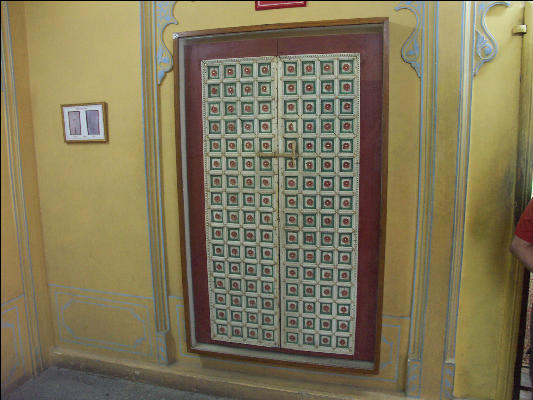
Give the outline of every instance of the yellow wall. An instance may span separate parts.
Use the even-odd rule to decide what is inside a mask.
[[[513,223],[518,125],[518,102],[520,84],[521,60],[520,56],[522,41],[516,36],[509,35],[510,29],[523,20],[523,9],[519,7],[503,8],[494,10],[487,22],[492,32],[499,40],[500,51],[497,57],[483,68],[474,81],[474,95],[472,105],[471,151],[470,156],[461,291],[457,353],[456,391],[463,397],[473,397],[494,398],[496,393],[495,381],[490,378],[496,376],[500,365],[496,362],[500,348],[500,329],[506,329],[504,316],[511,311],[505,309],[505,289],[508,278],[513,272],[509,267],[514,267],[511,255],[508,250],[514,229]],[[473,372],[481,369],[486,372],[479,376]]]
[[[119,364],[156,360],[153,296],[149,243],[144,158],[139,12],[139,2],[27,2],[21,5],[11,3],[20,16],[11,24],[24,31],[25,43],[20,44],[18,58],[27,61],[28,71],[17,69],[17,81],[26,82],[29,101],[25,131],[34,132],[36,167],[29,163],[28,174],[37,173],[47,275],[55,343],[59,350],[99,358],[111,357]],[[252,1],[242,2],[178,2],[173,10],[179,25],[171,25],[164,33],[165,44],[172,49],[171,33],[225,27],[274,23],[373,17],[390,17],[390,86],[387,227],[382,354],[382,370],[378,376],[366,377],[308,371],[296,368],[263,367],[253,363],[229,362],[188,354],[185,349],[175,144],[173,75],[169,72],[160,86],[162,178],[171,331],[177,362],[166,368],[173,374],[195,373],[204,376],[228,376],[242,384],[263,384],[289,389],[308,388],[348,394],[356,387],[403,392],[405,387],[416,244],[419,183],[419,126],[431,126],[431,115],[421,111],[421,84],[430,92],[431,82],[418,78],[414,70],[400,58],[401,47],[416,25],[414,15],[407,10],[393,11],[398,2],[308,2],[307,7],[256,12]],[[518,93],[521,38],[508,33],[521,14],[520,3],[514,1],[511,8],[491,11],[489,24],[500,44],[500,55],[485,66],[475,82],[463,276],[457,350],[456,396],[494,398],[498,364],[497,341],[505,326],[493,316],[503,312],[502,273],[510,261],[506,250],[511,232]],[[451,2],[440,5],[437,113],[435,129],[435,187],[432,218],[431,255],[425,329],[422,398],[435,398],[440,390],[448,292],[454,195],[460,72],[461,2]],[[64,144],[59,105],[104,100],[108,105],[109,144]],[[428,12],[434,10],[435,3],[428,3]]]

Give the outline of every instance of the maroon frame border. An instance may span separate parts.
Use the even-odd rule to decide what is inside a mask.
[[[389,22],[387,17],[365,18],[302,22],[294,23],[247,26],[196,31],[180,32],[174,40],[174,46],[175,76],[179,75],[178,69],[180,55],[179,48],[179,39],[200,38],[210,35],[216,35],[259,32],[277,29],[289,29],[311,27],[315,28],[333,26],[369,24],[379,26],[382,34],[383,50],[383,84],[381,96],[383,100],[382,121],[382,130],[381,191],[381,207],[378,285],[378,309],[377,338],[375,342],[375,361],[373,367],[367,368],[311,364],[300,361],[287,361],[268,359],[256,356],[250,356],[220,353],[215,351],[196,348],[192,342],[192,333],[188,323],[190,316],[188,297],[190,291],[188,279],[183,280],[184,299],[186,304],[185,311],[186,325],[185,323],[187,352],[210,356],[220,359],[239,360],[248,360],[271,365],[293,366],[319,370],[325,370],[356,374],[378,374],[380,369],[381,320],[383,304],[383,287],[385,244],[385,230],[387,195],[387,161],[388,123],[389,39]],[[178,171],[182,171],[180,116],[180,96],[175,96],[175,114],[177,158],[176,158]],[[185,241],[185,230],[184,221],[182,218],[179,223],[181,236],[180,241],[183,250],[187,245]],[[186,253],[182,250],[181,254],[182,264],[182,273],[184,277],[188,277]],[[180,216],[185,214],[183,199],[179,197],[179,206]],[[178,188],[183,186],[182,176],[180,172],[177,178]],[[175,78],[174,85],[175,92],[179,92],[179,80]]]

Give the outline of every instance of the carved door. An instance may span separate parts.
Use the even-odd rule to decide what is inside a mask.
[[[189,198],[192,216],[190,225],[196,337],[198,341],[236,347],[276,350],[282,352],[373,361],[377,319],[380,216],[382,71],[381,64],[382,49],[379,35],[352,35],[245,41],[192,46],[185,51],[187,59],[187,154]]]

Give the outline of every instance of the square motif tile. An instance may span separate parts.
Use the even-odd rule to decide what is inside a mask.
[[[316,304],[313,302],[305,302],[304,300],[303,305],[303,311],[304,313],[315,314],[315,312]]]
[[[349,99],[341,99],[339,102],[339,106],[340,114],[353,114],[354,112],[354,104],[353,100]]]
[[[255,312],[249,312],[251,311],[247,312],[247,320],[246,320],[248,324],[257,324],[259,320],[258,318],[258,314]]]
[[[258,103],[259,109],[259,114],[269,114],[272,112],[271,107],[271,102],[269,101],[261,101]]]
[[[271,88],[271,83],[269,82],[258,82],[258,95],[261,96],[271,96],[272,93]]]
[[[245,267],[245,275],[250,276],[256,276],[258,271],[257,265],[253,264],[246,264]],[[253,282],[255,282],[256,283],[255,279]]]
[[[352,271],[350,270],[337,270],[338,277],[337,278],[339,282],[351,282]]]
[[[220,103],[216,102],[217,103],[208,103],[207,107],[209,111],[208,115],[211,116],[216,116],[220,115]]]
[[[254,87],[253,83],[249,82],[245,82],[241,83],[241,97],[253,97],[254,95]]]
[[[328,139],[330,138],[326,139],[321,139],[321,152],[324,153],[331,153],[335,151],[335,145],[334,147],[335,140],[333,139]]]
[[[302,74],[305,75],[313,75],[316,73],[315,68],[315,61],[303,61],[302,64]]]
[[[327,264],[332,264],[334,258],[333,253],[332,251],[322,250],[321,253],[321,259],[322,263]]]
[[[321,114],[326,115],[331,115],[335,114],[335,100],[333,99],[322,99],[321,102]],[[332,126],[328,128],[331,130]]]
[[[304,267],[303,270],[303,280],[313,280],[313,282],[316,278],[316,273],[315,268],[311,267]]]
[[[286,243],[289,244],[298,244],[298,233],[294,231],[286,231]]]
[[[315,209],[316,207],[316,195],[306,195],[304,196],[303,197],[303,205],[304,209]]]
[[[260,220],[262,225],[266,225],[269,226],[269,225],[273,225],[274,219],[272,213],[268,212],[261,212],[260,215]]]
[[[254,106],[253,102],[250,102],[244,101],[242,102],[241,103],[241,114],[244,115],[253,115],[254,113]]]
[[[236,85],[235,83],[228,83],[224,84],[224,93],[225,97],[236,97],[237,94]]]
[[[333,75],[334,73],[334,65],[333,61],[327,60],[325,61],[320,61],[321,75]]]
[[[292,95],[296,95],[298,94],[298,90],[297,81],[284,81],[284,94],[288,96]]]
[[[296,76],[298,73],[297,62],[284,62],[283,65],[283,74],[286,76]]]
[[[255,152],[255,143],[253,139],[242,139],[242,143],[241,150],[243,152]]]
[[[208,87],[208,98],[216,98],[220,97],[220,84],[216,83],[218,84],[209,84]]]
[[[304,232],[303,234],[304,240],[304,244],[307,245],[316,245],[316,233],[314,232]],[[310,254],[309,258],[308,260],[307,254],[304,253],[304,256],[307,262],[315,258],[315,256],[314,252],[311,253],[307,253]]]
[[[208,79],[219,79],[220,77],[220,73],[219,66],[209,66],[207,70],[208,72]]]
[[[332,196],[321,196],[321,208],[326,210],[335,208],[334,207],[335,202],[334,199],[336,199]]]
[[[224,66],[224,78],[236,78],[236,66],[234,65],[228,65]]]
[[[254,121],[252,120],[247,120],[245,119],[241,121],[242,133],[245,134],[253,134],[254,132]]]
[[[299,309],[299,302],[293,301],[286,301],[285,304],[285,310],[286,312],[290,312],[297,313]]]
[[[228,116],[237,115],[237,107],[235,102],[226,102],[224,103],[225,111],[225,115]]]
[[[303,113],[306,114],[316,114],[316,100],[304,100],[303,103]]]
[[[353,153],[353,139],[341,139],[340,141],[339,139],[340,148],[340,152],[345,153]]]
[[[241,64],[241,78],[250,78],[254,76],[254,65],[251,63],[244,63],[246,64]]]
[[[322,80],[321,83],[321,94],[326,95],[332,95],[335,93],[334,88],[334,81],[332,80]]]
[[[334,159],[332,158],[322,158],[321,161],[321,171],[324,172],[334,172]]]
[[[315,134],[316,132],[316,120],[315,120],[305,119],[307,120],[303,120],[303,130],[305,134]]]
[[[271,75],[271,67],[270,63],[259,63],[258,66],[258,76],[261,77],[270,77]]]
[[[302,83],[302,88],[301,90],[303,95],[315,95],[316,93],[316,81],[312,80],[303,80]]]
[[[303,138],[303,152],[308,153],[315,153],[316,151],[316,139]]]
[[[314,330],[315,328],[315,322],[316,322],[314,318],[303,318],[303,329],[308,330]]]
[[[304,227],[309,227],[307,228],[316,227],[316,215],[314,214],[303,214]]]
[[[284,103],[284,113],[288,115],[297,114],[298,112],[298,101],[296,100],[285,100]]]
[[[340,80],[339,83],[339,92],[341,95],[348,94],[354,94],[354,87],[353,80]]]
[[[354,72],[354,64],[353,60],[339,60],[339,68],[338,72],[340,75],[353,74]]]
[[[296,133],[298,128],[298,120],[285,119],[284,122],[284,132],[289,134]]]
[[[305,172],[316,172],[316,159],[314,158],[304,158],[303,161],[303,167]]]
[[[229,210],[227,212],[227,222],[232,224],[236,224],[239,223],[240,219],[239,211],[235,211]]]
[[[264,277],[272,277],[274,272],[273,267],[270,265],[261,265],[261,271],[262,269],[261,276]]]

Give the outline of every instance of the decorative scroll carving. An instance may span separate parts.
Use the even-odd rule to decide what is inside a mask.
[[[156,50],[157,74],[157,83],[160,85],[166,73],[172,69],[173,63],[172,57],[170,52],[166,46],[163,39],[163,33],[166,27],[171,24],[177,24],[178,22],[173,15],[173,11],[176,1],[156,1],[156,16],[157,38]]]
[[[485,21],[486,15],[491,8],[496,5],[504,5],[507,7],[511,6],[510,1],[496,1],[492,2],[479,2],[477,5],[477,14],[475,24],[475,33],[476,37],[475,42],[475,48],[478,60],[473,69],[473,74],[476,75],[483,64],[488,62],[494,59],[498,52],[498,45],[494,37],[487,28]]]
[[[411,65],[416,72],[419,78],[421,77],[421,48],[420,44],[423,33],[423,16],[425,5],[423,1],[402,1],[395,9],[396,12],[402,9],[406,9],[412,12],[416,18],[416,24],[414,29],[402,47],[401,52],[402,59],[407,63]]]

